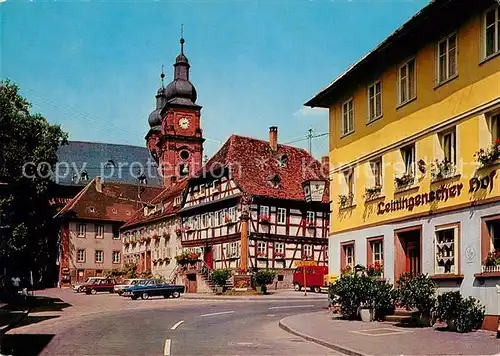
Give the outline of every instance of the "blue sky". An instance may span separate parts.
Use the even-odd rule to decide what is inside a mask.
[[[148,130],[147,117],[154,108],[154,95],[160,84],[159,73],[164,63],[167,84],[173,75],[172,63],[179,52],[180,25],[184,23],[185,51],[191,63],[191,80],[198,90],[198,102],[202,107],[202,126],[206,138],[205,153],[211,156],[221,145],[215,141],[224,141],[233,133],[267,139],[268,126],[279,125],[279,141],[285,143],[305,136],[310,126],[318,134],[328,131],[327,111],[304,109],[302,104],[385,38],[430,1],[426,0],[409,0],[254,1],[119,1],[52,1],[0,0],[0,77],[12,79],[21,87],[21,91],[34,105],[34,109],[70,133],[70,139],[130,144],[144,146],[144,137]],[[313,140],[313,154],[318,157],[328,153],[328,136]],[[307,140],[294,144],[307,149]]]

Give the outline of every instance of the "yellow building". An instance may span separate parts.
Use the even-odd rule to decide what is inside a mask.
[[[479,298],[487,309],[485,327],[495,329],[500,311],[500,297],[496,285],[500,284],[500,124],[500,4],[494,0],[469,1],[455,0],[434,0],[371,52],[335,80],[308,102],[307,106],[328,108],[330,124],[330,167],[332,211],[329,248],[330,273],[337,273],[347,265],[380,263],[383,267],[383,277],[393,282],[405,271],[431,274],[442,291],[458,289],[464,294]],[[493,266],[496,251],[498,266]]]

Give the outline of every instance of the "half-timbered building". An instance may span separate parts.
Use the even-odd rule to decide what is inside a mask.
[[[231,136],[219,151],[208,161],[197,175],[189,180],[184,205],[180,212],[182,228],[181,241],[183,249],[201,251],[205,267],[209,269],[216,268],[246,269],[259,268],[273,268],[279,271],[276,287],[290,287],[295,262],[306,259],[315,261],[319,265],[327,265],[327,243],[329,224],[329,203],[327,190],[320,202],[306,202],[303,190],[304,182],[314,179],[326,180],[329,167],[324,167],[305,150],[277,143],[278,127],[270,127],[269,141],[235,135]]]

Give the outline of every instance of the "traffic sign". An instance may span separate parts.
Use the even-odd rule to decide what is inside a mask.
[[[295,261],[295,265],[296,267],[311,266],[317,266],[317,262],[315,261]]]

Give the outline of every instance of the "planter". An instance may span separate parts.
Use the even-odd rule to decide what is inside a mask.
[[[416,319],[417,326],[422,327],[430,327],[431,325],[431,316],[426,314],[418,316],[417,321]]]
[[[234,291],[242,292],[244,291],[248,291],[248,288],[246,287],[241,287],[237,288],[234,288]]]
[[[374,314],[372,309],[364,308],[363,307],[360,311],[360,316],[362,321],[365,322],[372,322],[374,319],[373,314]]]
[[[258,293],[262,293],[262,286],[256,286],[255,288]]]
[[[216,286],[216,294],[220,295],[221,294],[223,293],[224,289],[224,287],[218,286]]]
[[[449,331],[457,332],[457,328],[455,320],[451,319],[453,320],[450,320],[446,321],[447,327]]]

